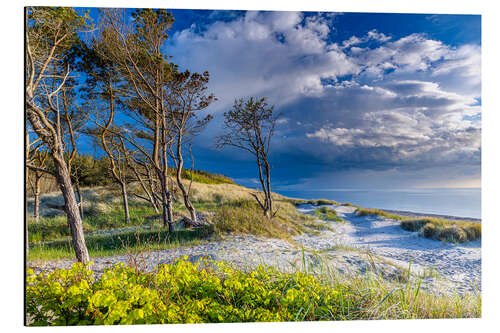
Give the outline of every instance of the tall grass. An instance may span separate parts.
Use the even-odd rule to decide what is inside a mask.
[[[437,294],[426,289],[422,284],[425,275],[419,276],[411,271],[411,264],[402,273],[402,279],[389,280],[377,271],[368,271],[365,275],[357,272],[340,273],[319,254],[314,254],[312,259],[307,260],[303,249],[302,264],[294,269],[307,274],[312,274],[319,277],[340,293],[340,307],[343,315],[341,320],[362,320],[425,319],[448,318],[477,318],[481,317],[482,298],[479,292],[463,294]]]
[[[221,205],[216,212],[214,219],[214,226],[216,231],[220,233],[226,233],[230,232],[235,233],[252,234],[252,235],[276,238],[288,238],[298,232],[291,226],[290,222],[281,216],[281,218],[267,218],[255,201],[243,200],[239,200]]]

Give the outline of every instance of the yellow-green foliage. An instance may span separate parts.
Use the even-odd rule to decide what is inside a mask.
[[[291,273],[281,273],[272,268],[259,266],[254,271],[246,272],[240,271],[225,263],[206,260],[194,265],[184,258],[171,265],[160,265],[153,273],[145,273],[120,264],[108,270],[95,281],[92,271],[78,263],[68,270],[58,269],[48,273],[35,274],[29,268],[27,278],[26,301],[29,325],[151,324],[156,323],[191,323],[325,320],[396,319],[481,317],[481,295],[452,296],[438,296],[422,291],[418,282],[397,287],[377,278],[328,279],[323,275],[317,276],[301,272]]]
[[[251,273],[244,273],[220,262],[203,262],[207,266],[213,265],[215,269],[201,269],[199,263],[195,264],[185,260],[181,260],[173,265],[160,265],[155,273],[143,273],[121,265],[107,271],[95,282],[91,271],[77,263],[69,270],[56,270],[47,274],[34,275],[30,270],[27,279],[27,312],[33,321],[32,325],[123,324],[230,322],[278,321],[321,320],[341,319],[339,292],[332,289],[313,276],[298,272],[294,274],[282,274],[270,268],[259,267]]]

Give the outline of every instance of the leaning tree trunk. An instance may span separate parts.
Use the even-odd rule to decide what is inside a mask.
[[[125,218],[126,224],[129,224],[130,222],[130,218],[128,200],[127,192],[126,185],[126,184],[123,180],[120,184],[122,193],[123,206],[124,208]]]
[[[190,217],[193,222],[197,222],[197,218],[195,209],[191,203],[189,198],[189,194],[185,187],[182,183],[181,174],[182,176],[183,164],[183,159],[180,146],[182,142],[178,141],[177,150],[177,159],[178,161],[176,173],[177,183],[182,193],[183,197],[184,204],[190,215]]]
[[[84,237],[83,224],[76,200],[74,191],[72,186],[71,179],[67,166],[63,158],[63,154],[57,151],[53,153],[53,158],[56,171],[56,178],[64,199],[64,208],[67,215],[67,221],[71,234],[73,246],[75,251],[76,257],[79,262],[86,263],[89,261],[89,256]]]
[[[267,195],[268,207],[267,205],[271,218],[274,214],[273,209],[272,196],[271,192],[270,177],[270,166],[267,160],[267,156],[264,156],[265,175],[266,179],[266,191],[265,191]]]

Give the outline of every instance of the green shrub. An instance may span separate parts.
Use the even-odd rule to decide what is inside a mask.
[[[343,315],[338,291],[329,287],[319,279],[305,273],[285,274],[270,268],[259,267],[253,272],[245,273],[235,269],[224,263],[205,260],[202,264],[205,268],[185,260],[180,260],[173,265],[160,265],[154,273],[143,273],[120,264],[108,270],[98,279],[94,281],[93,272],[78,263],[68,270],[59,269],[47,274],[28,271],[26,295],[27,311],[33,326],[56,325],[190,323],[325,320],[341,319]],[[355,310],[348,300],[341,305]]]
[[[422,290],[418,281],[396,286],[378,278],[373,280],[364,276],[338,279],[325,274],[318,276],[300,272],[292,273],[281,273],[272,268],[259,266],[255,270],[247,272],[240,271],[225,263],[206,260],[192,265],[185,257],[171,265],[160,265],[153,272],[147,273],[120,264],[106,271],[99,277],[78,262],[69,270],[58,269],[51,272],[35,274],[30,268],[27,273],[26,302],[28,326],[62,325],[182,323],[287,321],[328,320],[395,319],[452,318],[481,318],[481,294],[457,296],[436,295]]]

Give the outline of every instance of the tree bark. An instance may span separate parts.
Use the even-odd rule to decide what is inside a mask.
[[[37,174],[35,174],[35,178],[34,195],[34,218],[36,223],[40,222],[39,221],[39,214],[40,196],[40,192],[41,176],[40,176]]]
[[[125,216],[126,224],[129,224],[130,222],[130,218],[128,200],[127,191],[125,182],[122,182],[120,183],[121,187],[122,195],[124,211]]]
[[[184,163],[182,154],[181,149],[181,144],[182,144],[180,139],[178,139],[176,152],[177,158],[177,163],[176,174],[177,182],[178,186],[182,192],[184,204],[190,215],[190,217],[193,222],[197,222],[197,218],[195,209],[191,203],[189,198],[189,194],[182,182],[181,176],[183,168],[183,163]]]
[[[161,172],[159,175],[161,186],[162,215],[163,225],[165,227],[169,226],[168,227],[169,233],[173,232],[173,213],[172,204],[171,193],[168,189],[167,178]]]
[[[79,262],[86,263],[89,261],[89,256],[85,241],[81,216],[78,207],[73,189],[69,172],[66,164],[64,160],[62,152],[57,151],[52,153],[56,171],[56,177],[62,194],[64,199],[64,205],[67,216],[67,220],[70,230],[72,238],[72,241],[76,257]]]
[[[81,191],[79,184],[79,183],[77,180],[75,187],[76,185],[76,189],[78,196],[79,200],[79,204],[78,206],[81,219],[83,220],[84,216],[83,207],[83,199]]]

